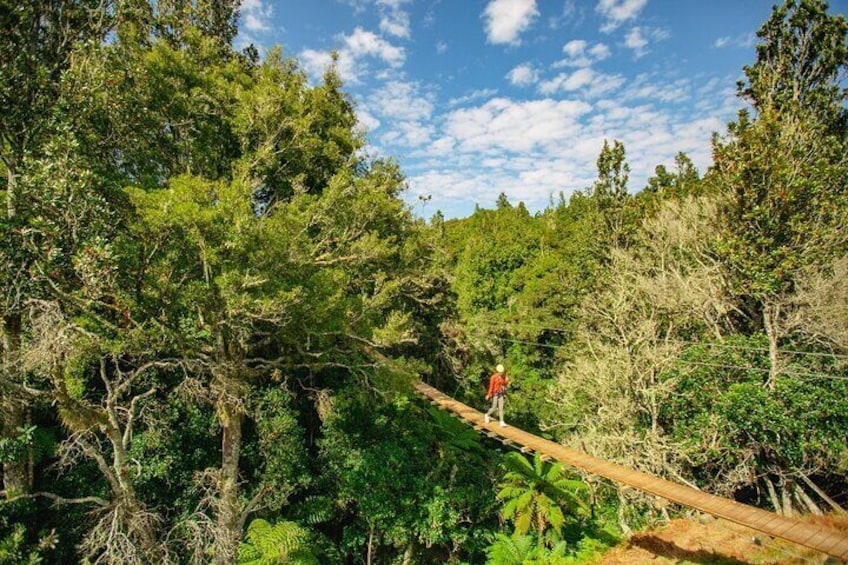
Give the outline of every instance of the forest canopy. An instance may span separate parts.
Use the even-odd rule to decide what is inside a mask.
[[[605,142],[597,160],[597,180],[535,213],[505,197],[464,219],[418,218],[403,198],[407,180],[395,160],[368,158],[355,107],[334,66],[312,83],[298,61],[273,48],[260,57],[256,48],[235,49],[239,1],[0,1],[0,201],[0,313],[2,317],[0,563],[585,563],[634,530],[669,517],[645,495],[590,481],[555,463],[507,452],[411,394],[419,378],[481,409],[488,376],[502,362],[511,378],[507,419],[514,425],[606,459],[787,515],[844,508],[848,478],[848,22],[820,0],[785,0],[758,31],[757,54],[738,85],[740,113],[712,139],[713,164],[702,172],[681,152],[670,169],[660,164],[644,188],[630,186],[626,146],[615,138]]]

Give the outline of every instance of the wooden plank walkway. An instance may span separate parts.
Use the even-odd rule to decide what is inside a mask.
[[[469,423],[476,429],[488,435],[523,447],[522,452],[534,450],[562,462],[614,481],[753,529],[773,537],[784,539],[821,552],[848,563],[848,536],[841,532],[778,515],[774,513],[710,494],[591,456],[528,433],[512,426],[500,427],[497,421],[486,424],[482,413],[446,395],[425,383],[417,383],[414,389],[433,404],[446,410]]]

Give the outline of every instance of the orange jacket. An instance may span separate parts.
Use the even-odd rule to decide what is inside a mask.
[[[487,400],[496,394],[505,392],[509,382],[506,376],[502,373],[495,372],[490,378],[488,391],[486,396]]]

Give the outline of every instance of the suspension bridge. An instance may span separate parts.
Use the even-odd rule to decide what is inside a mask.
[[[563,446],[511,426],[500,427],[497,421],[486,424],[482,413],[426,384],[420,382],[415,385],[416,392],[434,405],[451,413],[470,424],[476,430],[517,449],[524,453],[537,451],[543,459],[559,461],[587,472],[648,493],[667,500],[747,527],[772,537],[790,541],[836,558],[848,563],[848,535],[835,530],[808,523],[707,493],[696,489],[615,464]]]

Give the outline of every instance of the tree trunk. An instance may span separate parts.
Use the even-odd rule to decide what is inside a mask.
[[[412,565],[412,560],[414,553],[414,546],[411,541],[407,546],[404,552],[401,565]]]
[[[7,378],[15,379],[18,374],[18,359],[20,352],[22,328],[22,321],[20,313],[14,312],[5,315],[3,321],[3,337],[4,371]],[[17,496],[31,491],[31,484],[25,458],[21,457],[16,460],[4,463],[3,468],[3,485],[7,497]],[[3,419],[0,431],[5,438],[13,438],[18,436],[20,428],[24,427],[26,413],[23,403],[14,398],[6,398],[2,406]],[[16,166],[13,159],[5,160],[7,172],[7,193],[6,198],[8,219],[13,219],[17,214],[15,203],[16,199],[17,177]]]
[[[820,516],[824,514],[819,507],[799,485],[795,483],[794,487],[796,496],[799,502],[799,507],[804,506],[813,514]]]
[[[801,479],[816,493],[829,505],[838,513],[842,514],[846,514],[846,511],[813,482],[810,478],[803,474],[800,474]]]
[[[767,489],[772,504],[776,513],[782,514],[782,508],[780,502],[773,484],[769,478],[766,475],[763,479]]]
[[[225,397],[219,401],[219,416],[222,426],[222,459],[221,472],[219,480],[219,501],[217,521],[217,533],[215,557],[215,563],[221,565],[235,563],[239,544],[242,536],[239,525],[240,521],[240,507],[238,499],[238,483],[240,450],[242,438],[242,414],[239,407]]]
[[[153,523],[149,520],[144,504],[139,500],[135,492],[132,475],[129,467],[130,461],[123,439],[123,435],[117,417],[117,413],[113,410],[109,410],[110,422],[111,426],[106,434],[112,447],[113,455],[112,465],[116,484],[113,482],[113,489],[116,500],[120,501],[123,514],[121,521],[126,535],[138,543],[145,557],[161,564],[165,559],[163,548],[158,542]]]
[[[3,485],[7,499],[27,493],[31,490],[29,481],[26,457],[22,456],[13,461],[9,461],[3,464]],[[25,409],[13,399],[4,403],[3,413],[4,417],[3,428],[3,438],[16,438],[19,434],[19,429],[25,425]]]
[[[779,353],[778,349],[779,331],[777,326],[780,309],[779,304],[767,300],[764,305],[763,315],[764,325],[768,339],[769,345],[769,373],[766,385],[770,390],[774,390],[779,372]]]
[[[7,218],[10,219],[14,218],[17,214],[15,202],[17,196],[16,192],[17,188],[17,176],[15,163],[7,162],[7,193],[6,197],[7,211]]]
[[[781,495],[782,503],[783,515],[787,517],[792,517],[794,513],[791,498],[791,490],[790,485],[788,481],[784,481],[781,485]]]
[[[366,565],[371,565],[372,563],[373,537],[374,539],[374,526],[371,524],[370,528],[367,549],[367,558]]]
[[[633,535],[633,531],[629,526],[626,520],[626,514],[625,514],[627,502],[623,495],[619,494],[619,506],[617,514],[618,522],[619,527],[620,527],[625,538],[630,539]]]
[[[4,317],[3,324],[3,355],[4,371],[7,377],[14,379],[18,373],[18,359],[21,342],[21,317],[19,313],[12,313]],[[26,457],[20,456],[16,460],[3,463],[3,484],[7,498],[30,492],[31,486],[28,475],[27,462]],[[24,405],[19,399],[12,397],[3,398],[2,409],[3,418],[2,427],[2,434],[4,438],[16,438],[25,424],[26,410]]]
[[[34,447],[32,443],[28,446],[27,453],[27,458],[26,462],[27,468],[27,483],[29,488],[32,489],[34,484],[34,472],[35,460]],[[26,409],[26,425],[28,428],[32,428],[32,409],[28,406]]]

